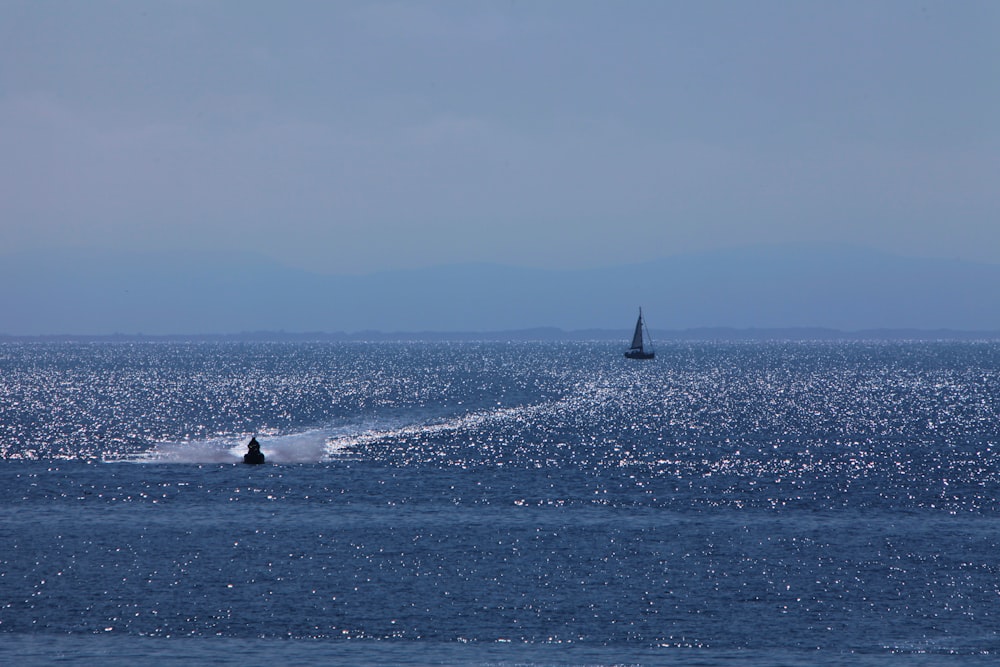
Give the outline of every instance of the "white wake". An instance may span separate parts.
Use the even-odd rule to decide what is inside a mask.
[[[242,462],[250,438],[255,434],[267,462],[278,464],[313,463],[325,462],[344,455],[343,428],[323,428],[288,434],[270,434],[262,433],[177,442],[158,442],[150,449],[137,455],[120,460],[137,463],[233,464]]]

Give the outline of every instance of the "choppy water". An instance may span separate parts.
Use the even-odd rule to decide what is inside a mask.
[[[630,362],[614,344],[7,343],[0,349],[0,662],[11,664],[93,663],[610,665],[623,664],[992,664],[1000,657],[1000,343],[662,344],[654,362]],[[270,462],[261,468],[237,464],[254,432]]]

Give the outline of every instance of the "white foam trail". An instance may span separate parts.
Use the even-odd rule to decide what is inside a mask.
[[[275,463],[314,463],[327,460],[331,453],[327,445],[329,437],[329,431],[319,430],[313,430],[305,432],[280,436],[260,437],[261,449],[267,461]],[[246,450],[246,443],[244,442],[237,447],[236,453],[241,459]]]
[[[151,449],[128,460],[132,462],[143,463],[236,463],[242,461],[242,454],[238,454],[231,441],[219,440],[206,440],[204,441],[188,441],[175,443],[171,442],[158,443]]]
[[[557,402],[523,406],[495,408],[458,415],[447,419],[415,422],[384,423],[378,426],[330,435],[329,446],[334,449],[349,449],[357,446],[370,445],[385,440],[423,435],[430,435],[474,428],[488,422],[512,419],[524,419],[545,410],[552,410],[567,400],[562,399]]]
[[[445,420],[417,421],[395,418],[338,426],[333,426],[288,434],[256,433],[267,462],[279,464],[302,463],[320,463],[348,455],[355,447],[374,444],[387,439],[445,432],[474,427],[491,420],[503,420],[515,417],[523,418],[551,406],[547,404],[490,409],[454,416]],[[241,463],[252,434],[192,441],[156,443],[153,448],[136,456],[121,460],[137,463],[175,463],[216,464]]]
[[[316,429],[298,433],[280,435],[256,434],[267,462],[279,464],[298,463],[317,463],[327,461],[343,453],[344,445],[338,440],[349,427],[334,429]],[[193,441],[156,443],[153,448],[125,461],[139,463],[233,464],[242,462],[251,434],[246,435]]]

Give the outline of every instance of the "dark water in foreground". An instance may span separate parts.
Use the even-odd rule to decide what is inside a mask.
[[[7,664],[169,664],[780,665],[994,664],[1000,657],[1000,468],[997,410],[1000,396],[1000,343],[682,344],[661,347],[654,362],[627,362],[616,346],[601,344],[149,344],[0,344],[0,662]],[[261,468],[236,464],[254,432],[270,462]]]

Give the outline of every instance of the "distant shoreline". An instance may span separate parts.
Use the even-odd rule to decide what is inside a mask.
[[[936,259],[917,259],[835,245],[767,246],[669,257],[654,261],[583,270],[540,270],[489,264],[459,264],[357,276],[313,274],[242,254],[229,258],[170,252],[142,255],[81,253],[68,256],[31,253],[7,256],[0,264],[0,282],[18,289],[0,290],[0,333],[31,339],[250,340],[628,340],[640,306],[655,340],[1000,339],[1000,266]]]
[[[301,332],[267,331],[220,334],[123,334],[85,335],[63,334],[41,335],[18,335],[0,334],[0,343],[5,342],[534,342],[627,342],[631,332],[605,329],[565,330],[554,328],[533,328],[519,330],[488,332],[437,332],[433,331],[399,332],[363,331],[351,333],[339,332]],[[699,341],[707,342],[776,341],[975,341],[1000,340],[1000,331],[969,331],[945,329],[874,329],[847,331],[825,328],[748,328],[707,327],[653,332],[654,342]]]

